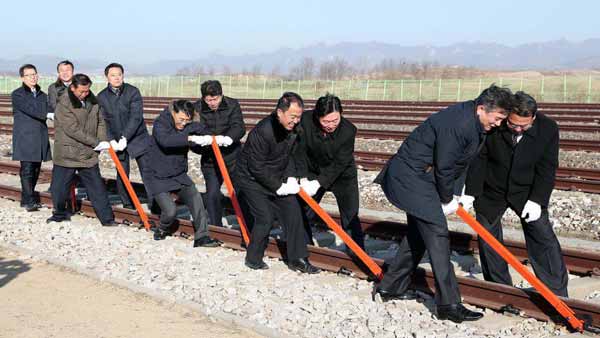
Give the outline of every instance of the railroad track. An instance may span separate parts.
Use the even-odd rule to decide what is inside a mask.
[[[565,262],[570,273],[582,276],[600,276],[600,252],[582,251],[565,247],[562,249]],[[394,239],[398,240],[406,235],[408,231],[408,224],[366,217],[361,217],[361,227],[368,234],[375,237],[385,239]],[[450,231],[449,236],[452,250],[460,252],[478,252],[478,247],[477,236],[469,233]],[[510,240],[505,240],[505,245],[517,258],[523,262],[528,260],[525,242]],[[12,162],[0,161],[0,173],[19,175],[19,170],[20,166],[18,162]],[[141,199],[146,200],[145,191],[143,184],[138,182],[131,182],[137,194]],[[51,178],[51,170],[44,168],[40,171],[40,180],[43,182],[49,182]],[[111,191],[116,191],[116,181],[113,179],[105,179],[105,182]],[[337,222],[341,221],[338,214],[332,214],[332,216]],[[232,211],[231,202],[228,200],[228,209]]]
[[[600,193],[600,170],[594,169],[586,169],[563,167],[559,167],[556,173],[555,188],[561,190],[577,190],[592,193]],[[355,151],[354,155],[357,165],[360,169],[371,170],[378,170],[382,168],[390,157],[395,154],[389,153],[359,151]]]
[[[344,116],[353,123],[364,124],[404,126],[416,126],[423,122],[430,114],[410,113],[410,112],[393,115],[388,115],[379,118],[365,117],[360,114],[355,114],[344,112]],[[553,118],[557,121],[564,121],[565,123],[559,123],[559,129],[562,131],[596,133],[600,133],[600,117],[595,118],[585,117],[571,117],[559,116]],[[244,111],[244,118],[249,119],[261,119],[267,116],[272,111],[267,109],[259,110],[252,109],[248,110],[246,107],[242,107]],[[146,108],[144,115],[147,120],[156,118],[162,109],[151,110]],[[13,117],[12,111],[0,109],[0,116]],[[567,122],[579,122],[594,123],[587,125],[581,125],[565,124]],[[407,119],[403,117],[414,117],[414,119]],[[369,112],[364,114],[372,115]]]
[[[507,286],[464,277],[457,277],[458,285],[465,302],[477,306],[500,311],[509,306],[518,310],[524,315],[541,320],[555,320],[559,323],[565,325],[553,308],[535,291]],[[354,259],[342,252],[325,248],[309,246],[309,258],[313,264],[328,271],[335,272],[349,273],[358,278],[363,278],[367,277],[362,268]],[[600,324],[600,305],[573,299],[564,299],[565,303],[574,310],[578,318],[587,318],[588,324],[593,327],[587,329],[594,331]],[[208,226],[211,237],[221,240],[226,247],[243,251],[242,238],[240,231],[220,227]],[[427,293],[433,293],[435,289],[434,277],[430,270],[418,268],[412,279],[412,287]],[[136,212],[131,210],[113,207],[115,217],[118,222],[140,223],[140,219]],[[280,258],[284,256],[285,248],[285,243],[271,238],[266,249],[265,254],[271,257]],[[18,201],[20,197],[20,189],[0,184],[0,196]],[[179,235],[189,237],[193,236],[193,225],[187,220],[180,219]],[[86,216],[95,217],[95,213],[89,201],[82,201],[81,210]],[[50,194],[42,192],[40,196],[41,203],[48,205],[52,203]],[[157,223],[160,219],[155,215],[148,215],[151,221]],[[383,267],[384,263],[381,259],[375,259],[376,264]]]
[[[557,169],[557,176],[555,182],[555,188],[562,190],[573,190],[591,193],[600,193],[600,170],[588,169],[564,168]],[[378,170],[382,168],[385,163],[393,154],[391,153],[367,152],[363,151],[355,151],[354,154],[356,162],[360,169],[369,170]],[[593,151],[600,151],[600,145],[593,143],[585,143],[581,144],[581,141],[567,140],[561,140],[561,148],[580,150],[591,150],[586,148],[588,144]],[[0,133],[5,134],[12,134],[12,124],[0,124]],[[49,134],[52,138],[54,134],[53,128],[49,128]],[[254,125],[247,124],[247,130],[251,129]],[[153,120],[147,119],[146,123],[150,124]],[[407,136],[409,132],[403,132],[401,135]]]
[[[389,140],[402,140],[408,136],[411,132],[399,131],[392,131],[369,129],[359,129],[356,137],[368,139]],[[563,150],[580,150],[585,151],[600,152],[600,142],[593,140],[560,139],[560,145]],[[0,132],[7,133],[10,124],[2,123],[4,124],[0,124]],[[246,122],[246,129],[249,131],[257,124],[253,122]],[[153,119],[151,118],[145,118],[145,123],[151,126]]]
[[[425,116],[457,102],[418,102],[396,101],[370,101],[344,100],[344,105],[346,108],[346,113],[350,113],[373,115],[390,115],[410,113],[419,113],[415,116]],[[586,116],[592,119],[581,120],[582,122],[586,121],[595,122],[600,118],[600,104],[573,104],[551,103],[538,103],[539,110],[550,116],[557,117],[560,115],[572,115],[582,117]],[[245,110],[257,109],[261,112],[271,112],[277,101],[273,99],[239,99],[240,103]],[[174,99],[180,99],[174,97],[168,98],[144,97],[145,107],[152,109],[163,109]],[[0,107],[10,107],[11,101],[9,95],[0,95]],[[307,107],[312,107],[316,100],[305,100]],[[196,100],[199,98],[194,98],[188,97],[189,100]]]

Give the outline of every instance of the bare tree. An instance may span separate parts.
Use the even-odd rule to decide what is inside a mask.
[[[331,61],[327,61],[322,63],[319,68],[319,75],[321,79],[330,80],[338,80],[353,74],[353,69],[349,63],[344,59],[340,57],[336,57]]]

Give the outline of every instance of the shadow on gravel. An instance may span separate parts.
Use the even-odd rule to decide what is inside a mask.
[[[24,262],[19,260],[8,260],[4,257],[0,257],[0,288],[8,284],[11,280],[15,279],[18,275],[26,272],[30,270],[30,264]]]

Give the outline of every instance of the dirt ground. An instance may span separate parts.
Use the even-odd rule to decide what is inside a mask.
[[[16,254],[0,247],[0,337],[123,337],[230,337],[261,337],[252,331],[238,327],[230,323],[212,321],[207,317],[186,307],[154,299],[146,295],[134,293],[129,290],[79,274],[63,267],[21,258]]]

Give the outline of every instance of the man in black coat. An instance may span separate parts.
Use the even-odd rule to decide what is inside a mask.
[[[237,161],[236,178],[237,193],[242,206],[246,222],[251,230],[251,236],[246,255],[245,264],[252,269],[268,269],[267,265],[263,260],[264,252],[268,243],[270,230],[276,216],[284,230],[287,249],[287,262],[290,269],[306,273],[318,273],[320,270],[309,263],[301,207],[296,195],[300,188],[297,180],[298,174],[296,162],[293,156],[298,143],[298,128],[304,105],[300,95],[286,91],[278,101],[275,112],[260,121],[250,133]]]
[[[297,156],[306,163],[307,171],[301,182],[301,187],[319,203],[326,191],[331,191],[334,195],[338,205],[343,228],[350,231],[351,237],[360,247],[364,249],[364,236],[358,215],[359,209],[359,198],[357,174],[357,170],[353,155],[354,145],[357,129],[351,122],[342,116],[343,109],[339,97],[329,94],[317,100],[314,110],[303,112],[301,123],[303,131],[300,141],[301,147]],[[317,216],[311,208],[306,212],[309,223]],[[310,231],[310,227],[306,228]]]
[[[554,185],[559,153],[559,128],[553,120],[537,112],[537,104],[532,97],[523,92],[516,92],[516,108],[508,117],[504,124],[488,136],[480,154],[470,166],[465,192],[460,201],[466,209],[470,208],[474,201],[477,220],[485,227],[501,242],[503,238],[501,219],[507,208],[511,208],[520,217],[525,236],[529,258],[535,273],[553,292],[560,296],[567,297],[568,275],[562,255],[560,245],[553,231],[548,214],[548,204]],[[479,239],[479,254],[485,280],[512,285],[507,263],[481,239]]]
[[[57,70],[58,76],[57,80],[53,83],[49,85],[48,90],[48,110],[49,116],[53,119],[58,100],[68,89],[71,83],[74,72],[74,67],[73,63],[68,60],[64,60],[57,64]]]
[[[173,226],[176,222],[176,205],[171,195],[176,195],[189,208],[195,230],[194,247],[202,246],[209,247],[219,246],[219,241],[209,238],[207,212],[203,205],[202,198],[188,174],[188,153],[190,149],[196,152],[200,150],[198,144],[210,142],[211,136],[199,136],[194,134],[204,134],[204,128],[197,122],[191,122],[194,114],[194,107],[192,103],[186,100],[176,100],[158,116],[154,122],[152,139],[153,143],[148,152],[149,163],[144,169],[144,176],[146,188],[161,209],[160,226],[155,230],[154,239],[159,240],[163,239],[174,231]]]
[[[435,277],[437,313],[438,319],[449,319],[456,322],[479,319],[484,315],[466,309],[462,304],[457,282],[450,256],[447,222],[445,216],[454,213],[459,205],[453,195],[459,195],[462,189],[467,166],[478,152],[485,138],[485,133],[501,123],[513,106],[513,96],[509,90],[492,85],[481,93],[477,99],[456,104],[432,115],[408,136],[398,151],[388,162],[375,181],[381,184],[388,200],[407,214],[408,234],[402,241],[398,252],[392,260],[387,262],[389,266],[382,280],[374,289],[374,296],[378,293],[384,299],[415,299],[415,291],[408,290],[411,280],[411,274],[418,266],[426,249],[429,253],[430,263]]]
[[[11,93],[13,114],[12,159],[20,162],[21,204],[27,211],[38,211],[39,205],[34,193],[40,171],[42,161],[52,160],[46,121],[48,117],[47,100],[47,95],[43,92],[38,84],[38,76],[36,66],[29,64],[20,67],[19,72],[23,85]]]
[[[234,176],[236,158],[241,148],[241,139],[245,134],[245,127],[239,102],[235,99],[223,95],[222,86],[218,80],[209,80],[201,84],[201,92],[202,98],[195,103],[195,109],[200,115],[200,122],[208,134],[215,135],[225,163],[230,176]],[[202,148],[201,167],[206,186],[206,195],[207,209],[210,223],[217,226],[222,226],[222,199],[221,188],[223,179],[211,147],[207,146]]]
[[[105,69],[105,75],[108,81],[107,87],[100,92],[97,97],[99,102],[103,109],[103,113],[107,126],[107,136],[111,141],[111,145],[117,152],[121,163],[128,177],[130,172],[130,157],[136,159],[141,176],[144,181],[144,168],[147,164],[147,159],[145,155],[151,143],[144,119],[143,112],[143,101],[140,92],[136,87],[124,82],[124,71],[123,66],[117,63],[111,63]],[[119,174],[117,176],[117,191],[125,208],[133,209],[133,204]]]

